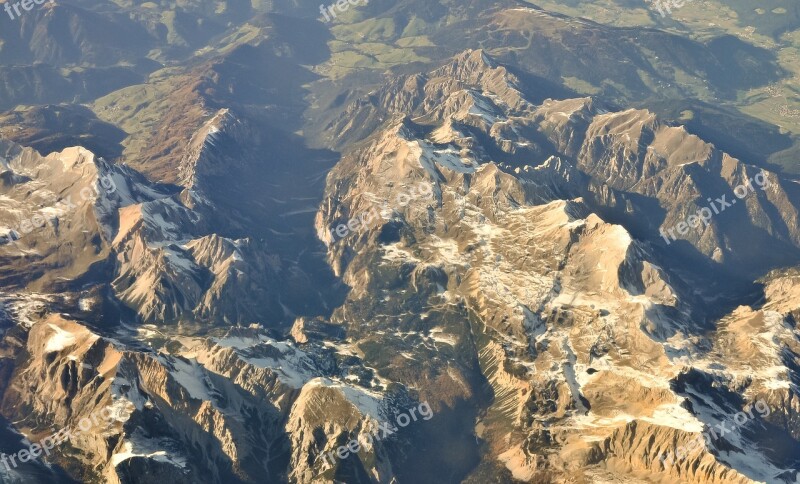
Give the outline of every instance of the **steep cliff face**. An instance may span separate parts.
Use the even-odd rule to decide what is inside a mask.
[[[401,347],[403,358],[371,357],[377,369],[447,404],[480,401],[483,379],[491,388],[491,399],[482,407],[475,428],[487,460],[495,459],[517,480],[599,478],[609,472],[664,482],[794,482],[796,464],[787,449],[797,449],[795,422],[797,330],[790,310],[768,310],[774,297],[787,304],[788,279],[773,281],[764,288],[769,301],[759,306],[715,304],[712,294],[697,286],[710,274],[736,273],[749,277],[781,261],[797,261],[797,190],[775,173],[740,162],[679,127],[668,126],[645,110],[609,112],[590,99],[527,101],[523,84],[480,50],[462,54],[446,67],[403,83],[405,118],[388,122],[333,170],[317,223],[334,268],[353,289],[331,320],[343,325],[359,347]],[[758,402],[770,402],[772,413],[754,416],[725,435],[693,448],[687,457],[664,463],[659,456],[682,451],[688,442]],[[723,194],[741,204],[709,218],[709,224],[668,243],[659,235]],[[370,211],[374,205],[391,214],[340,240],[323,238],[335,227]],[[770,182],[751,187],[746,198],[732,193],[756,178]],[[781,435],[779,450],[762,441],[764,433]],[[769,254],[752,244],[751,236],[770,241]],[[697,266],[671,262],[681,254],[691,254]],[[462,425],[474,425],[469,415],[460,415]],[[431,186],[422,196],[415,187],[422,183]],[[377,103],[389,112],[399,105]]]
[[[395,149],[403,159],[407,150],[421,161],[433,181],[448,177],[438,169],[442,165],[458,173],[473,173],[476,166],[490,161],[508,173],[512,167],[519,183],[526,183],[529,174],[542,173],[551,162],[568,168],[559,178],[577,173],[568,180],[551,180],[544,186],[534,184],[526,193],[527,198],[542,197],[544,190],[563,189],[558,195],[583,196],[593,210],[657,242],[659,238],[669,242],[677,255],[693,256],[696,251],[709,259],[752,275],[768,267],[796,260],[799,241],[796,186],[765,169],[746,164],[722,152],[678,126],[667,126],[645,109],[609,112],[590,99],[546,100],[536,106],[524,99],[525,84],[489,59],[483,51],[471,51],[458,56],[452,65],[416,79],[411,88],[406,84],[403,89],[416,93],[401,106],[376,100],[377,108],[406,115],[402,130],[390,125],[374,148],[366,150],[370,170],[386,169],[401,179],[410,178],[410,169],[375,159],[382,152],[390,155]],[[697,228],[676,230],[677,224],[705,209],[711,215]],[[766,254],[757,248],[768,243],[778,249]],[[550,155],[558,161],[541,162]],[[454,159],[455,167],[442,164]],[[740,227],[750,227],[742,237]],[[387,134],[396,131],[394,139]]]
[[[73,430],[42,459],[0,472],[1,480],[112,482],[349,482],[634,482],[790,483],[799,481],[800,235],[798,185],[759,160],[738,159],[698,133],[629,102],[684,91],[656,87],[678,79],[697,84],[713,69],[709,95],[727,96],[778,76],[765,50],[728,41],[738,64],[722,62],[719,48],[655,30],[616,29],[503,1],[368,3],[330,31],[309,18],[317,10],[309,1],[277,2],[94,2],[75,0],[74,5],[48,7],[20,23],[21,33],[0,32],[0,61],[14,46],[30,46],[19,59],[53,64],[25,69],[37,85],[81,88],[94,102],[81,108],[16,106],[20,100],[43,98],[44,87],[5,95],[15,110],[0,120],[24,120],[24,130],[0,129],[0,134],[44,147],[66,143],[50,131],[92,129],[85,139],[121,157],[112,163],[79,146],[44,155],[9,141],[0,141],[0,396],[0,449],[8,455],[64,429]],[[597,97],[581,96],[561,83],[598,82]],[[364,55],[341,49],[350,34],[362,34]],[[336,69],[353,70],[376,62],[376,72],[337,79]],[[117,75],[86,85],[99,65]],[[403,426],[401,418],[425,407],[430,413]],[[120,145],[96,140],[111,125]],[[680,228],[704,209],[708,215],[688,230]],[[98,99],[121,78],[131,85]],[[105,29],[119,30],[113,42],[104,43]],[[58,29],[68,29],[70,42],[58,43]]]
[[[50,290],[65,285],[64,281],[78,280],[95,271],[111,255],[111,242],[118,229],[117,209],[159,193],[132,170],[109,163],[82,148],[72,148],[43,157],[34,151],[7,144],[3,166],[8,182],[2,188],[8,210],[3,211],[3,264],[7,287],[37,290]]]
[[[79,477],[87,481],[128,482],[139,480],[142,474],[173,479],[177,482],[220,481],[260,481],[266,476],[271,481],[318,482],[319,476],[347,471],[357,459],[371,458],[376,462],[367,472],[388,483],[392,469],[379,441],[350,462],[329,458],[326,466],[320,459],[323,453],[332,452],[384,418],[390,406],[380,392],[370,391],[342,379],[336,361],[339,353],[316,346],[309,354],[288,342],[275,341],[256,328],[235,330],[215,338],[171,338],[164,333],[141,329],[139,337],[154,349],[135,349],[124,343],[131,334],[99,335],[80,323],[57,313],[44,313],[29,319],[26,333],[19,332],[18,348],[4,348],[26,355],[16,361],[2,401],[2,412],[25,410],[26,417],[15,425],[31,439],[50,436],[50,428],[71,429],[68,439],[52,451],[58,463],[68,468],[83,469]],[[81,420],[91,418],[92,429],[84,429]],[[6,301],[10,310],[21,301]]]

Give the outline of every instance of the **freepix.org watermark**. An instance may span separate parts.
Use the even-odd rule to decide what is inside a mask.
[[[384,202],[381,209],[374,205],[371,210],[363,212],[334,228],[329,228],[331,244],[348,236],[350,233],[362,230],[370,226],[373,221],[377,221],[380,218],[384,220],[390,220],[392,216],[392,211],[389,207],[387,202]],[[397,195],[393,206],[402,207],[406,206],[412,200],[419,197],[429,197],[433,195],[433,189],[430,183],[422,182],[415,187],[411,187],[406,191]]]
[[[687,2],[691,2],[693,0],[651,0],[650,2],[654,7],[664,18],[666,15],[665,11],[670,14],[672,13],[671,7],[679,8],[684,6]]]
[[[680,235],[687,235],[691,227],[696,229],[703,225],[707,227],[714,215],[718,215],[736,203],[736,199],[727,200],[727,195],[722,195],[722,197],[716,199],[717,204],[710,198],[707,199],[711,207],[704,207],[697,211],[697,215],[691,215],[671,228],[667,229],[659,229],[660,234],[664,240],[668,245],[673,241],[677,240],[675,230]],[[734,188],[733,192],[737,199],[742,199],[748,196],[751,192],[755,192],[754,183],[763,191],[769,186],[769,181],[766,173],[761,171],[745,183]]]
[[[338,447],[335,451],[331,451],[327,454],[322,454],[322,460],[326,465],[325,469],[332,467],[335,462],[337,457],[340,459],[345,459],[353,453],[358,453],[362,446],[367,449],[371,449],[375,441],[378,441],[399,431],[399,429],[393,426],[388,422],[382,422],[375,425],[375,421],[369,420],[367,426],[367,432],[360,435],[361,443],[358,438],[352,440],[345,445]],[[406,413],[402,413],[395,415],[395,420],[400,429],[407,426],[413,421],[415,423],[420,415],[424,420],[430,420],[434,415],[432,410],[427,401],[419,404],[417,408],[409,408]]]
[[[364,5],[368,4],[369,0],[339,0],[334,4],[328,5],[327,7],[322,4],[319,7],[321,12],[325,19],[325,22],[329,22],[331,18],[336,18],[336,14],[335,9],[338,9],[340,13],[347,11],[351,5],[356,6],[360,4]],[[328,14],[330,11],[330,17]]]
[[[18,1],[13,3],[12,4],[10,0],[6,0],[4,7],[5,11],[8,13],[9,17],[13,20],[20,17],[22,14],[20,10],[20,5],[24,11],[28,11],[32,10],[34,5],[42,5],[46,0],[26,0]],[[50,5],[55,5],[55,0],[49,0]],[[16,13],[16,18],[11,10]]]
[[[107,407],[104,408],[92,414],[79,420],[77,429],[64,428],[53,434],[40,440],[39,442],[30,444],[27,449],[22,449],[14,454],[8,455],[4,454],[0,455],[0,462],[4,465],[6,470],[10,470],[9,461],[15,469],[18,465],[17,459],[21,463],[36,460],[43,453],[49,457],[51,450],[75,436],[88,432],[98,427],[105,429],[114,421],[113,412]]]
[[[711,449],[711,444],[713,440],[717,440],[729,433],[733,432],[736,427],[741,427],[749,420],[754,419],[753,408],[755,408],[761,418],[768,416],[771,412],[769,405],[764,400],[758,400],[749,410],[736,413],[733,418],[722,422],[705,432],[696,436],[686,444],[679,447],[674,452],[663,452],[659,454],[658,458],[664,466],[679,462],[686,458],[690,452],[702,447],[704,441],[707,447]],[[730,429],[728,424],[732,424]]]
[[[52,226],[57,217],[48,217],[38,213],[30,217],[20,221],[5,234],[0,236],[0,246],[4,245],[17,240],[37,229],[42,228],[48,221]],[[66,213],[76,209],[77,205],[72,200],[71,195],[57,201],[53,207],[57,212]],[[98,185],[104,189],[107,194],[114,193],[117,189],[115,182],[110,176],[103,176],[98,178]],[[98,186],[83,188],[80,192],[80,196],[83,201],[92,200],[100,193]]]

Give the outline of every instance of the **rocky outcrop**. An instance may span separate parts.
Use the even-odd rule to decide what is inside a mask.
[[[333,318],[360,347],[398,348],[398,358],[365,352],[370,365],[427,395],[448,395],[450,401],[481,398],[483,378],[492,389],[474,428],[485,446],[485,457],[505,467],[516,479],[567,482],[576,476],[591,479],[608,472],[665,482],[792,482],[794,464],[759,440],[765,427],[780,432],[784,450],[799,445],[786,429],[793,428],[796,387],[791,381],[797,334],[786,313],[746,306],[721,318],[693,285],[704,277],[699,268],[679,270],[668,264],[674,254],[690,251],[703,269],[752,275],[780,259],[796,260],[795,212],[800,200],[778,175],[740,162],[679,127],[669,126],[645,109],[609,112],[590,99],[547,100],[538,105],[526,99],[525,85],[481,52],[467,52],[429,75],[387,84],[384,89],[403,89],[404,119],[377,132],[340,162],[328,178],[328,192],[316,220],[319,235],[377,204],[392,216],[343,240],[326,240],[331,265],[353,289]],[[701,207],[705,199],[727,193],[759,174],[775,182],[741,201],[748,209],[711,217],[707,228],[666,245],[659,232]],[[782,415],[783,429],[777,430],[774,417],[760,415],[733,429],[731,434],[695,447],[686,458],[664,464],[658,456],[681,451],[687,444],[761,399],[769,400]],[[773,254],[724,243],[735,232],[759,233],[778,244]],[[431,183],[432,196],[402,196],[418,183]],[[774,282],[765,291],[786,294],[789,283]],[[386,98],[377,113],[399,109]],[[463,392],[453,392],[453,380],[464,384]],[[785,308],[792,296],[778,296]],[[466,318],[469,329],[454,322]]]

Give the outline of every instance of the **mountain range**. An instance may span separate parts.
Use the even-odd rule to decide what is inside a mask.
[[[38,458],[0,466],[0,482],[439,483],[800,483],[800,201],[796,77],[800,33],[797,5],[781,0],[754,7],[738,2],[691,2],[664,18],[648,3],[614,0],[599,3],[504,0],[370,0],[324,22],[315,3],[305,0],[183,1],[56,0],[0,24],[0,453],[16,456],[63,429],[73,429],[68,439]],[[376,206],[383,216],[342,238],[332,234]],[[402,425],[400,417],[426,405],[433,416]],[[111,419],[84,432],[81,424],[105,412]]]

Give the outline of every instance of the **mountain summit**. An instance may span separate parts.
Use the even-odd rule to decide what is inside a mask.
[[[547,0],[537,6],[510,0],[374,0],[336,8],[336,18],[319,19],[319,5],[303,0],[288,2],[60,0],[0,21],[0,420],[0,482],[175,483],[800,483],[800,195],[794,87],[800,25],[792,7],[781,0],[746,8],[717,0],[673,10],[670,16],[619,0],[585,6]]]

